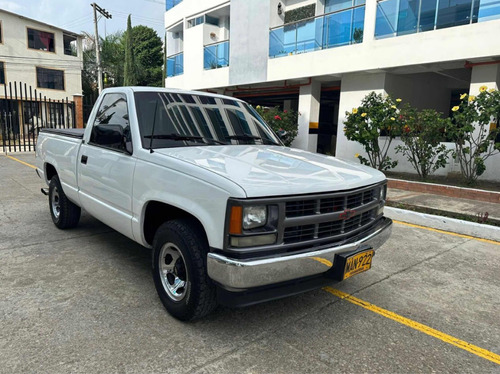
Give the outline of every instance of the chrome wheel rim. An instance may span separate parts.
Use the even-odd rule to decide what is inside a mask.
[[[184,258],[178,247],[174,244],[169,242],[163,245],[160,252],[159,261],[159,265],[160,277],[164,288],[168,296],[175,301],[180,301],[185,297],[189,283],[188,275]]]
[[[56,219],[58,219],[60,215],[60,209],[61,211],[60,204],[60,199],[58,191],[59,190],[55,187],[52,192],[51,201],[51,205],[53,214]]]

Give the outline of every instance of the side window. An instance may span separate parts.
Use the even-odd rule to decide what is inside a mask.
[[[105,95],[100,105],[93,125],[89,144],[92,144],[124,152],[132,153],[132,143],[129,120],[126,96],[122,94],[115,93],[111,93]]]

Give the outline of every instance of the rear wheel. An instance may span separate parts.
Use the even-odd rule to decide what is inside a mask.
[[[155,235],[153,246],[153,277],[158,294],[164,306],[171,315],[180,320],[187,321],[203,317],[215,309],[216,305],[215,287],[208,276],[206,269],[206,258],[208,250],[208,245],[203,235],[193,221],[183,219],[170,221],[161,225]]]
[[[66,229],[76,227],[79,221],[81,213],[81,209],[67,198],[62,189],[58,175],[54,175],[50,181],[49,186],[49,207],[52,219],[56,226],[61,229]]]

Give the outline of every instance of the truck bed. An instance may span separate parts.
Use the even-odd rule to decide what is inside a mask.
[[[76,128],[64,129],[45,128],[40,131],[41,132],[42,132],[54,134],[58,135],[71,137],[74,138],[83,139],[85,129]]]

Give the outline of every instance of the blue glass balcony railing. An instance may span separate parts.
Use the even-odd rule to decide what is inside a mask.
[[[363,37],[365,10],[365,6],[362,5],[312,18],[278,27],[270,30],[270,34],[269,57],[276,57],[309,52],[317,50],[363,42]]]
[[[376,38],[382,38],[408,34],[481,22],[500,18],[500,0],[448,0],[444,1],[434,0],[380,0],[377,5],[377,10],[375,34]]]
[[[213,44],[204,47],[204,70],[215,69],[229,66],[229,40],[224,41]]]
[[[183,74],[183,52],[167,57],[167,77],[171,77]]]
[[[167,12],[169,10],[183,1],[184,0],[166,0],[166,8]]]

